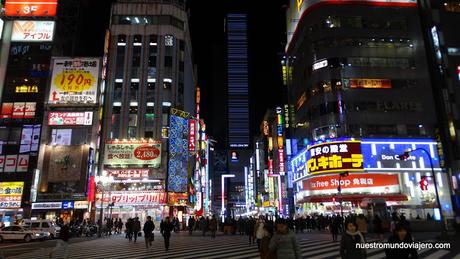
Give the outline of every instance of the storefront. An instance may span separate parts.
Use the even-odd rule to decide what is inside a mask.
[[[361,141],[351,140],[321,143],[309,147],[294,158],[292,164],[295,172],[294,183],[297,191],[295,197],[297,214],[335,214],[362,213],[371,217],[376,214],[386,215],[390,212],[404,213],[407,218],[426,218],[428,213],[436,218],[440,215],[437,208],[433,177],[428,154],[432,160],[440,198],[444,215],[448,218],[453,217],[449,188],[449,177],[440,167],[440,158],[437,152],[437,142],[427,139],[362,139]],[[406,160],[400,160],[399,155],[404,153],[407,149],[414,150]],[[420,187],[422,178],[427,180],[426,190]]]
[[[60,218],[67,223],[73,220],[81,221],[84,219],[88,219],[90,215],[90,205],[88,201],[57,201],[53,202],[38,202],[32,203],[32,214],[31,218],[42,219],[55,220]]]
[[[24,212],[21,207],[22,195],[23,197],[24,182],[0,182],[0,226],[8,226],[14,223],[15,220],[23,218]]]

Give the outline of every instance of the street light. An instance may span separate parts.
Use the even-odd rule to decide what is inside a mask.
[[[103,209],[104,191],[105,185],[114,181],[114,177],[112,176],[101,175],[95,177],[95,182],[96,182],[98,187],[101,191],[101,203],[100,207],[99,224],[98,236],[101,237],[102,232],[103,216]]]
[[[346,177],[350,174],[347,172],[343,172],[339,174],[339,185],[337,189],[338,190],[339,200],[340,207],[342,220],[342,222],[344,218],[343,217],[343,208],[342,201],[343,203],[342,199],[341,190],[342,192],[341,183],[342,177]]]
[[[426,149],[422,148],[415,148],[417,149],[412,149],[406,150],[403,154],[399,155],[399,159],[402,160],[406,160],[410,157],[410,153],[416,151],[423,151],[428,157],[429,158],[432,175],[434,187],[435,188],[436,200],[438,208],[440,214],[440,218],[442,225],[442,230],[441,234],[442,236],[446,234],[447,228],[446,224],[444,220],[441,203],[439,197],[437,183],[436,177],[433,165],[433,162],[430,154]]]

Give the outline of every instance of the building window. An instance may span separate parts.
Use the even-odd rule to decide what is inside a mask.
[[[117,45],[120,46],[126,46],[126,35],[118,35],[117,39],[118,37]]]

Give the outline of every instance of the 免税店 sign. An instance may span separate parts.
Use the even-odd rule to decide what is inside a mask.
[[[65,126],[92,125],[93,123],[93,112],[49,112],[48,117],[48,125],[53,126]]]
[[[332,172],[347,171],[363,171],[363,155],[361,152],[361,141],[342,141],[340,142],[331,142],[310,146],[307,151],[310,153],[310,158],[307,162],[308,171],[310,175]]]

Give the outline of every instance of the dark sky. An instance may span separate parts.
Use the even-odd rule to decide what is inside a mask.
[[[224,119],[225,109],[222,99],[225,93],[225,85],[224,74],[225,68],[224,21],[225,13],[229,11],[240,11],[249,13],[249,31],[248,35],[249,47],[249,54],[250,100],[252,111],[252,130],[254,134],[258,134],[261,121],[266,110],[282,103],[282,81],[280,63],[285,41],[285,10],[283,6],[285,0],[256,1],[240,0],[222,0],[218,1],[204,0],[189,0],[188,3],[193,51],[193,58],[198,70],[198,84],[202,90],[202,116],[207,123],[209,133],[218,141],[225,137]],[[81,19],[79,43],[75,55],[94,56],[102,56],[104,32],[108,25],[110,10],[110,1],[95,1],[83,0],[83,11],[85,19]]]

